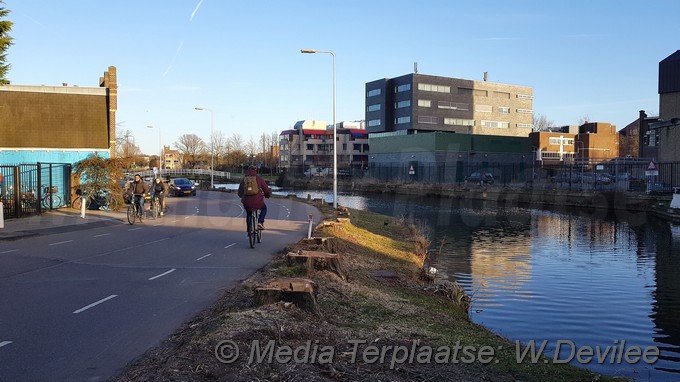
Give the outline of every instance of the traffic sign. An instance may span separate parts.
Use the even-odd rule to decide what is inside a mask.
[[[652,160],[651,160],[648,165],[645,171],[645,175],[648,176],[658,176],[658,167],[656,163]]]

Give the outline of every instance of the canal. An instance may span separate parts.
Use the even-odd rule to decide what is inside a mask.
[[[569,359],[571,353],[584,348],[609,352],[602,363],[595,359],[581,365],[602,374],[624,376],[639,381],[680,380],[680,226],[648,216],[643,213],[530,209],[517,206],[501,207],[491,202],[390,195],[366,196],[340,194],[339,203],[344,206],[377,212],[398,218],[409,218],[427,228],[432,244],[433,266],[438,269],[438,278],[457,282],[467,290],[473,301],[471,312],[472,320],[513,341],[519,340],[525,345],[533,342],[537,348],[545,341],[547,355],[562,362]],[[611,352],[635,348],[657,347],[660,352],[658,361],[650,365],[643,362],[630,363]],[[298,197],[328,197],[327,192],[298,192]],[[554,355],[558,341],[562,341],[559,354]],[[579,364],[574,356],[572,364]]]

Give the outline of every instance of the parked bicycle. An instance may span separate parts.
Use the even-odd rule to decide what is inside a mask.
[[[247,219],[248,236],[251,249],[254,248],[256,242],[260,244],[261,240],[262,230],[259,228],[258,221],[259,210],[254,210],[250,217],[249,222]]]
[[[58,193],[58,186],[53,186],[49,187],[45,185],[42,185],[42,189],[44,190],[42,197],[42,206],[47,209],[50,208],[57,208],[61,207],[63,203],[61,197]]]
[[[97,209],[107,211],[115,211],[119,210],[120,204],[120,199],[113,196],[109,191],[101,190],[97,192],[92,192],[84,191],[81,189],[76,189],[76,198],[71,202],[71,207],[75,209],[80,209],[84,200],[85,202],[86,209],[89,209],[92,204],[96,210]]]

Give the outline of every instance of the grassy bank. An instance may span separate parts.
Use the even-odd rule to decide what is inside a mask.
[[[215,380],[244,381],[262,380],[273,381],[453,381],[591,381],[603,379],[593,373],[567,365],[538,362],[517,362],[515,344],[492,333],[471,321],[459,301],[464,300],[455,285],[439,285],[422,281],[420,270],[424,260],[424,238],[418,229],[407,222],[363,211],[351,211],[350,221],[330,223],[332,211],[323,206],[330,221],[317,227],[314,236],[330,238],[320,243],[299,242],[291,245],[264,269],[247,280],[237,289],[228,291],[216,305],[195,318],[170,338],[127,369],[116,381]],[[292,305],[283,303],[256,306],[252,288],[276,277],[306,277],[317,286],[315,313]],[[321,251],[341,254],[342,273],[320,270],[308,272],[305,266],[287,264],[283,257],[285,253],[302,250]],[[233,363],[227,363],[217,360],[234,356],[233,345],[241,350]],[[276,350],[270,363],[265,348],[271,342]],[[457,347],[470,347],[454,355]]]

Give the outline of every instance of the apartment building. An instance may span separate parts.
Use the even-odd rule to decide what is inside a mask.
[[[180,154],[178,150],[172,149],[168,146],[163,146],[162,163],[162,169],[180,169],[181,167]]]
[[[667,57],[659,63],[659,80],[658,84],[659,102],[659,120],[650,126],[650,133],[658,137],[658,160],[661,162],[676,162],[680,161],[680,130],[680,49]]]
[[[391,135],[411,134],[418,131],[436,131],[484,135],[527,137],[533,128],[533,93],[531,87],[436,76],[412,73],[400,77],[376,80],[366,83],[365,118],[368,132],[372,134]]]
[[[333,167],[333,131],[332,126],[327,125],[325,121],[309,120],[303,120],[296,123],[293,129],[287,130],[280,133],[279,152],[280,166],[296,176],[309,176],[330,174]],[[368,142],[368,135],[363,121],[356,122],[342,122],[337,125],[337,154],[338,173],[342,175],[348,175],[361,170],[367,166],[369,149]]]

